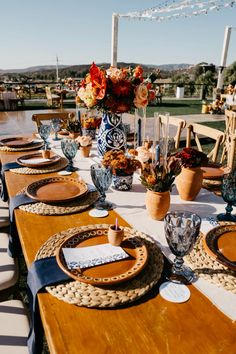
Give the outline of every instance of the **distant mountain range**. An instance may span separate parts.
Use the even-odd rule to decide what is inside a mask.
[[[26,68],[20,69],[0,69],[0,75],[9,74],[13,73],[20,74],[20,73],[25,74],[36,73],[48,71],[52,71],[56,70],[56,65],[44,65],[40,66],[34,66]],[[193,66],[192,64],[180,63],[182,64],[165,64],[159,65],[147,64],[143,65],[141,64],[143,68],[150,69],[158,68],[162,71],[171,71],[187,69]],[[81,65],[59,65],[58,68],[61,71],[81,71],[88,70],[91,64],[83,64]],[[135,66],[139,64],[135,63],[127,63],[121,62],[117,64],[119,67],[130,66]],[[105,63],[100,63],[99,66],[109,67],[110,65],[111,64]]]

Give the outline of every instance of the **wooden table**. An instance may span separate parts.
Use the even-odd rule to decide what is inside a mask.
[[[191,285],[191,297],[188,302],[181,304],[174,304],[166,301],[159,296],[157,287],[138,302],[124,308],[104,310],[83,308],[68,304],[59,300],[47,293],[38,294],[40,312],[50,352],[60,354],[97,353],[123,353],[144,354],[148,353],[175,354],[205,353],[209,354],[224,353],[235,354],[235,336],[236,324],[225,316],[205,297]],[[94,224],[96,219],[90,217],[87,211],[69,216],[40,216],[17,210],[15,212],[17,226],[22,247],[27,266],[34,260],[36,253],[42,244],[52,235],[62,230],[83,225]],[[13,196],[24,187],[35,180],[43,178],[43,175],[20,175],[10,172],[6,172],[6,179],[9,195]],[[0,153],[0,157],[3,163],[12,161],[23,153]],[[113,210],[102,222],[107,223],[114,223],[115,214]],[[120,218],[119,223],[123,225],[127,225],[124,220]],[[101,223],[101,218],[97,221]]]

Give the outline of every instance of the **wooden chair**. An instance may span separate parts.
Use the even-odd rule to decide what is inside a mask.
[[[172,126],[177,127],[177,129],[176,133],[174,137],[175,143],[175,149],[178,149],[180,144],[180,142],[181,134],[186,125],[186,121],[178,118],[171,116],[169,118],[169,125]],[[161,114],[157,117],[159,117],[159,123],[160,129],[163,133],[165,127],[167,123],[167,118],[165,115],[161,115]]]
[[[63,122],[66,127],[66,123],[70,120],[73,120],[75,117],[75,113],[63,112],[57,112],[53,113],[32,114],[32,120],[36,123],[37,129],[39,128],[42,123],[42,121],[49,121],[55,118],[59,118],[61,121],[63,126]]]
[[[0,197],[0,229],[9,226],[9,210],[8,205],[5,201],[4,203]],[[0,189],[1,191],[1,186]]]
[[[0,352],[6,354],[28,354],[27,339],[29,332],[30,328],[29,323],[28,314],[26,310],[22,301],[18,300],[9,300],[0,303]]]
[[[47,101],[47,106],[50,107],[56,106],[57,107],[61,105],[61,97],[59,95],[53,94],[51,92],[51,88],[47,86],[46,88],[45,86],[45,90]]]
[[[193,141],[196,145],[198,150],[204,153],[200,139],[204,137],[212,139],[214,143],[214,145],[210,152],[208,152],[207,156],[212,162],[216,162],[219,154],[220,154],[220,147],[223,143],[225,139],[225,134],[221,131],[210,127],[195,123],[191,124],[187,127],[186,147],[192,147],[192,138],[193,136]]]
[[[11,295],[16,292],[17,288],[16,285],[18,280],[19,274],[18,263],[15,259],[8,255],[8,246],[9,240],[8,233],[5,231],[1,231],[0,234],[0,300],[5,300]]]
[[[221,161],[222,163],[226,158],[227,160],[227,166],[232,170],[234,166],[235,155],[236,141],[236,112],[235,112],[231,110],[225,110],[225,137],[224,146],[222,154]]]
[[[236,112],[235,112],[231,110],[225,110],[225,133],[228,134],[234,134],[236,129]]]

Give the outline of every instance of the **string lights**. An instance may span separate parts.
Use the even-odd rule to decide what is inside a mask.
[[[131,12],[124,14],[117,14],[121,18],[135,19],[144,20],[153,20],[160,21],[176,19],[183,17],[186,18],[207,14],[211,11],[219,11],[225,8],[233,7],[236,3],[236,0],[227,1],[219,0],[202,1],[196,0],[188,0],[174,1],[176,0],[168,1],[168,0],[156,6],[142,11]]]

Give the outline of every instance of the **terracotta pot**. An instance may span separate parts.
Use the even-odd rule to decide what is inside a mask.
[[[42,157],[46,159],[49,159],[50,157],[50,150],[42,150]]]
[[[149,190],[147,190],[146,197],[146,206],[149,216],[153,219],[158,220],[162,220],[166,214],[169,208],[170,204],[170,191],[162,192],[156,192]]]
[[[82,134],[79,133],[81,132],[69,132],[69,138],[74,139],[75,139]]]
[[[119,227],[117,231],[115,228],[115,225],[113,225],[109,227],[108,232],[108,240],[111,245],[115,246],[119,246],[121,243],[123,239],[124,235],[124,230],[120,228]]]
[[[200,191],[200,190],[202,186],[203,176],[203,172],[200,167],[190,168],[184,168],[183,166],[181,173],[176,177],[175,182],[177,189],[181,199],[184,200],[189,201],[194,200]]]
[[[91,145],[87,146],[80,146],[80,150],[79,148],[81,156],[81,157],[85,157],[83,158],[89,157],[91,148]]]

